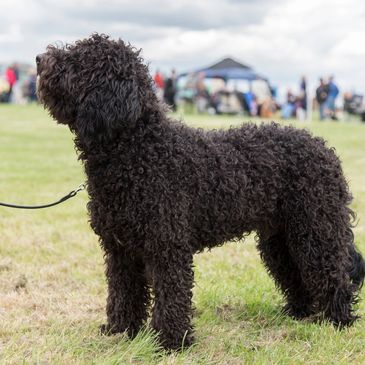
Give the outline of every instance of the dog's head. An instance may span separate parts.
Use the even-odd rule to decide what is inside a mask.
[[[104,35],[94,34],[91,37],[63,47],[48,46],[46,53],[36,56],[38,75],[38,96],[40,100],[54,118],[60,123],[68,124],[70,129],[81,135],[93,136],[113,133],[114,130],[134,126],[151,104],[157,101],[152,88],[152,81],[147,68],[143,63],[138,50],[120,40],[115,41]]]

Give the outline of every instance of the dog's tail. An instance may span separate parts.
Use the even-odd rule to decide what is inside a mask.
[[[365,275],[365,262],[361,254],[357,250],[355,246],[353,246],[350,253],[351,257],[350,279],[360,290],[362,286],[364,281]]]

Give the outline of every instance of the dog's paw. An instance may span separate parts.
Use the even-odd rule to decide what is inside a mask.
[[[160,339],[161,345],[166,351],[183,351],[183,350],[188,348],[194,344],[195,340],[193,335],[189,334],[182,339],[180,340],[175,340],[171,338],[167,339]]]
[[[310,316],[313,314],[312,312],[307,306],[303,305],[299,306],[299,305],[286,304],[283,308],[282,310],[283,314],[284,314],[297,320],[301,320]]]
[[[109,324],[103,324],[99,326],[99,330],[102,335],[110,336],[113,335],[120,333],[124,333],[131,339],[135,338],[139,330],[139,328],[135,328],[131,327],[127,328],[123,326],[117,327],[119,326],[112,326]]]
[[[106,336],[110,336],[113,335],[117,333],[123,332],[124,331],[120,331],[116,330],[116,328],[111,326],[108,324],[103,324],[99,326],[100,335],[101,334]]]
[[[99,330],[100,334],[105,335],[111,335],[110,331],[110,327],[106,324],[103,324],[99,326]]]
[[[351,327],[357,319],[361,318],[360,317],[355,315],[349,314],[351,315],[345,316],[341,315],[343,316],[327,317],[327,318],[334,326],[340,330],[342,330],[347,327]]]

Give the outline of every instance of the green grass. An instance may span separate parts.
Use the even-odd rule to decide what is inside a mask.
[[[196,344],[183,352],[168,354],[158,350],[153,334],[147,329],[131,342],[122,335],[107,337],[98,334],[98,326],[105,321],[104,309],[106,294],[102,254],[97,238],[88,226],[86,208],[87,196],[85,192],[60,206],[38,211],[25,211],[0,208],[0,364],[273,364],[365,364],[365,319],[360,320],[351,328],[339,332],[330,325],[294,321],[280,314],[282,299],[260,262],[252,236],[246,242],[232,243],[195,257],[196,284],[194,289]],[[56,125],[39,106],[0,106],[0,201],[34,204],[38,204],[55,200],[74,188],[86,179],[73,147],[72,136],[66,127]],[[308,127],[317,135],[324,136],[341,157],[354,197],[353,208],[358,212],[358,224],[355,230],[356,240],[361,250],[365,253],[365,143],[365,126],[355,122],[323,123],[313,122],[309,124],[298,123],[298,127]],[[219,128],[242,123],[242,117],[189,116],[185,118],[189,124],[206,128]],[[365,299],[359,305],[359,312],[365,317]]]

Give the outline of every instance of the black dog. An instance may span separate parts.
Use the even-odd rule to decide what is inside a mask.
[[[90,201],[88,205],[92,228],[99,237],[105,252],[109,293],[107,303],[107,324],[104,329],[108,334],[127,331],[130,336],[135,335],[147,318],[152,287],[154,303],[152,317],[152,327],[159,332],[162,344],[167,348],[175,349],[192,343],[191,309],[193,280],[193,253],[241,238],[252,231],[256,231],[259,241],[258,248],[265,264],[286,298],[285,312],[297,319],[319,313],[337,326],[350,325],[356,318],[352,309],[365,275],[365,263],[354,246],[351,225],[354,214],[349,207],[351,196],[338,159],[321,138],[314,138],[306,131],[288,127],[283,128],[274,123],[261,125],[247,124],[238,129],[204,132],[169,119],[154,93],[152,81],[147,68],[134,48],[120,40],[114,41],[103,35],[95,34],[89,38],[61,48],[49,46],[46,53],[37,57],[39,80],[38,94],[41,101],[59,123],[67,124],[75,134],[75,144],[85,165]]]

